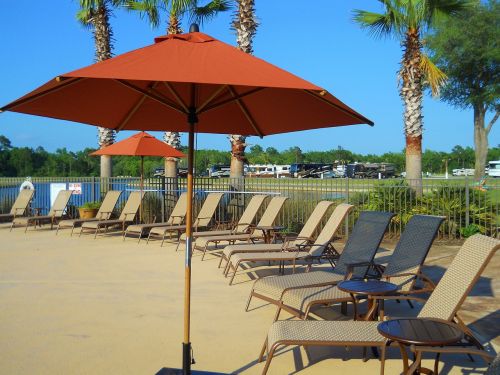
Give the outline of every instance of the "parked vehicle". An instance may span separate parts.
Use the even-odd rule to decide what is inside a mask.
[[[321,178],[321,175],[328,171],[333,171],[333,164],[315,163],[295,163],[290,165],[290,173],[291,177],[300,178]]]
[[[500,160],[496,160],[498,161],[490,161],[488,164],[488,176],[491,177],[500,177]]]
[[[245,167],[245,175],[248,177],[265,177],[270,178],[274,177],[279,178],[290,177],[290,165],[282,165],[266,164],[264,165],[249,165]]]
[[[388,163],[354,163],[347,165],[346,173],[347,177],[352,178],[388,178],[395,177],[395,168],[394,164]]]

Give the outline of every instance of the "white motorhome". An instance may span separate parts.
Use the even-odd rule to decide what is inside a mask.
[[[269,178],[274,177],[281,178],[290,176],[290,165],[275,165],[269,164],[261,165],[248,165],[245,169],[245,174],[249,177],[265,177]]]
[[[488,172],[488,176],[491,177],[500,177],[500,160],[496,160],[498,161],[490,161],[488,164],[489,169]]]

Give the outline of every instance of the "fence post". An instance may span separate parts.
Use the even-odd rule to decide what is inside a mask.
[[[96,177],[92,176],[91,189],[91,200],[89,200],[93,202],[96,201],[95,196],[95,178]]]
[[[465,206],[466,204],[465,211],[465,224],[467,227],[470,223],[470,207],[469,180],[467,175],[466,173],[465,180]]]
[[[345,178],[346,184],[345,199],[345,203],[349,204],[349,177],[347,177]],[[349,213],[348,213],[345,220],[345,236],[348,237],[349,235]]]
[[[166,193],[165,175],[162,175],[160,176],[161,180],[161,191],[160,195],[161,199],[161,210],[162,218],[161,222],[165,222],[166,220],[165,211],[166,211],[165,207]]]

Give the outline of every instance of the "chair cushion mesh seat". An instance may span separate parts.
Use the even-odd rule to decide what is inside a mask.
[[[299,311],[305,312],[305,310],[311,302],[320,303],[320,301],[349,300],[351,299],[350,294],[339,290],[335,285],[330,286],[303,288],[294,289],[287,292],[283,295],[282,300],[284,304],[293,308]]]

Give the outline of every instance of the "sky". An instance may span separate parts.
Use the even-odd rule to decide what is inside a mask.
[[[402,52],[399,42],[394,39],[375,39],[352,21],[352,9],[381,10],[376,1],[370,0],[343,1],[315,0],[313,7],[297,0],[255,0],[259,27],[253,44],[255,55],[323,87],[344,102],[373,121],[375,126],[362,125],[307,131],[270,136],[263,138],[251,137],[246,140],[250,146],[256,144],[281,150],[298,145],[303,151],[335,149],[339,147],[363,154],[399,151],[405,147],[402,118],[403,107],[399,97],[396,77]],[[94,62],[94,46],[91,31],[79,24],[75,17],[78,7],[78,0],[52,0],[48,2],[25,0],[17,0],[4,3],[0,15],[0,106],[18,98],[56,76],[90,64]],[[43,147],[51,152],[64,147],[73,152],[88,147],[97,147],[97,130],[93,126],[8,112],[0,114],[0,134],[9,138],[15,147]],[[427,95],[424,100],[424,149],[448,151],[456,145],[473,146],[473,110],[460,110]],[[114,37],[114,54],[120,54],[152,43],[155,36],[165,34],[165,22],[155,30],[137,14],[117,9],[111,20]],[[236,37],[230,26],[232,12],[227,12],[202,25],[201,31],[232,45],[236,45]],[[223,135],[199,134],[197,147],[229,150],[229,140]],[[500,126],[496,124],[490,134],[490,144],[497,145],[500,139]],[[118,140],[130,136],[134,132],[119,132]],[[183,20],[183,30],[189,29],[189,20]],[[162,133],[153,133],[160,138]],[[188,142],[183,135],[183,144]]]

